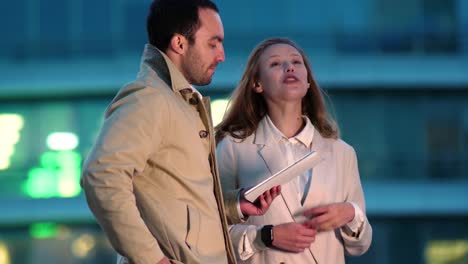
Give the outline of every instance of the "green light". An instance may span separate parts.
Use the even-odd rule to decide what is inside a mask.
[[[81,155],[74,151],[47,151],[41,157],[40,168],[34,168],[29,171],[27,180],[23,188],[24,192],[29,196],[35,198],[66,197],[73,197],[78,195],[81,191],[79,183],[80,177]]]
[[[54,132],[47,137],[47,145],[50,149],[55,150],[72,150],[76,148],[78,146],[79,142],[78,138],[74,133],[64,132]]]
[[[82,166],[81,165],[81,155],[78,153],[74,151],[61,151],[57,153],[57,159],[59,164],[64,167],[67,168],[73,167],[73,168]]]
[[[46,152],[44,152],[40,158],[40,163],[42,167],[47,168],[51,170],[54,170],[58,165],[58,161],[57,156],[58,156],[56,152],[48,151]]]
[[[217,100],[213,100],[211,104],[211,109],[213,121],[213,125],[215,126],[221,122],[224,115],[226,109],[228,105],[229,101],[228,99],[215,99]]]
[[[28,195],[33,198],[48,198],[52,197],[57,196],[56,186],[57,178],[55,171],[51,169],[41,168],[32,168],[28,174],[28,178],[24,184],[23,189],[26,193]]]
[[[33,238],[38,239],[44,239],[53,237],[57,236],[58,232],[58,228],[57,224],[49,222],[44,222],[46,223],[40,223],[32,224],[29,229],[30,234]]]
[[[0,114],[0,170],[7,170],[10,166],[10,157],[14,154],[15,150],[14,145],[19,141],[20,137],[20,131],[24,125],[24,120],[22,116],[17,114]]]
[[[61,197],[72,197],[77,195],[80,193],[81,189],[79,185],[80,176],[81,156],[79,153],[71,151],[62,151],[58,153],[58,163],[61,164],[61,169],[57,172],[58,176],[58,192]]]
[[[49,148],[56,151],[50,151],[44,152],[40,159],[40,167],[33,168],[29,171],[28,178],[23,187],[23,191],[29,196],[35,198],[66,197],[71,197],[79,195],[81,189],[79,184],[81,168],[81,156],[77,151],[71,151],[79,145],[79,139],[74,133],[64,132],[53,132],[47,138],[47,144]]]

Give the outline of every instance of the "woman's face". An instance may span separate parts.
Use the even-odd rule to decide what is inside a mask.
[[[298,50],[287,44],[274,44],[266,49],[259,59],[259,79],[258,84],[254,87],[254,91],[258,93],[262,93],[267,102],[281,103],[282,102],[300,102],[307,92],[310,85],[307,79],[307,70],[305,66],[304,61]]]

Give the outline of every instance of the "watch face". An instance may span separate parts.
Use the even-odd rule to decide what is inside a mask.
[[[272,246],[272,242],[274,238],[273,235],[273,226],[271,225],[265,225],[261,230],[261,239],[265,246],[270,247]]]

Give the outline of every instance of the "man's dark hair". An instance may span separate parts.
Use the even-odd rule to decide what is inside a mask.
[[[200,23],[198,13],[198,8],[207,8],[219,12],[216,4],[209,0],[154,0],[151,5],[147,19],[147,30],[149,43],[156,47],[163,52],[169,47],[169,43],[174,34],[177,33],[186,37],[191,45],[194,41],[195,32],[200,28]]]

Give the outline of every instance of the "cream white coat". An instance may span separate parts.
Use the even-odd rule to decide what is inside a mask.
[[[283,185],[281,196],[276,198],[265,215],[261,216],[250,216],[246,222],[230,226],[230,232],[239,263],[301,263],[340,264],[345,262],[344,255],[360,255],[366,252],[371,244],[372,236],[372,229],[366,217],[359,238],[349,236],[342,228],[327,232],[321,232],[317,234],[316,239],[309,249],[301,253],[292,253],[270,248],[258,250],[255,254],[246,260],[241,260],[239,256],[239,249],[243,247],[243,237],[247,229],[270,224],[275,225],[294,221],[298,222],[303,221],[302,212],[307,209],[317,206],[340,202],[353,202],[359,206],[365,214],[365,202],[359,175],[356,155],[354,149],[342,140],[328,139],[324,138],[316,131],[310,150],[321,150],[323,161],[313,169],[311,185],[303,206],[298,202],[297,194],[289,184]],[[235,200],[238,189],[252,186],[285,167],[286,161],[272,135],[266,133],[264,122],[260,122],[259,126],[256,131],[242,142],[229,136],[223,139],[218,145],[217,150],[219,170],[223,191],[225,198],[230,223],[238,223],[239,219],[232,218],[233,212],[237,210]]]

